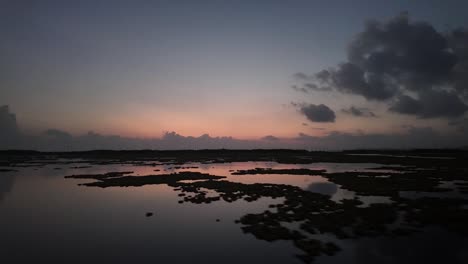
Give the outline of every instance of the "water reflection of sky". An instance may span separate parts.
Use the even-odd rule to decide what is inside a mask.
[[[63,179],[64,175],[102,173],[113,171],[133,171],[135,175],[160,174],[187,170],[226,176],[227,180],[245,183],[277,183],[294,185],[307,190],[329,195],[335,200],[354,197],[354,193],[343,189],[320,176],[288,175],[231,175],[232,171],[259,168],[289,169],[294,168],[325,169],[332,172],[363,169],[380,166],[376,164],[340,164],[326,163],[302,165],[281,164],[268,162],[246,162],[240,163],[193,164],[150,166],[116,165],[99,165],[86,168],[73,168],[76,164],[49,165],[42,167],[18,168],[20,172],[0,174],[0,260],[4,263],[190,263],[194,262],[215,263],[302,263],[293,256],[300,253],[290,242],[278,242],[270,243],[256,239],[251,235],[245,235],[234,221],[246,213],[260,213],[267,209],[269,204],[278,202],[271,199],[263,198],[255,202],[238,201],[231,203],[221,201],[209,204],[178,203],[178,192],[166,185],[150,185],[141,187],[91,188],[76,185],[90,180]],[[441,245],[445,251],[430,251],[431,260],[441,259],[449,253],[449,263],[464,263],[463,252],[468,251],[467,240],[439,231],[420,236],[399,239],[400,246],[386,240],[361,240],[342,242],[341,246],[345,249],[334,258],[320,257],[316,263],[410,263],[404,261],[423,257],[424,246]],[[405,247],[415,247],[416,242],[418,250],[411,257]],[[385,197],[367,197],[367,203],[378,202]],[[155,216],[145,217],[145,212],[153,212]],[[175,169],[176,166],[199,168]]]

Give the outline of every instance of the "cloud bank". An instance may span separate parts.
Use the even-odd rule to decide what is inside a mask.
[[[9,111],[9,107],[1,107],[0,134],[14,140],[10,141],[4,140],[0,141],[0,150],[11,149],[22,149],[48,151],[77,151],[101,149],[118,150],[126,149],[130,150],[141,149],[175,150],[186,149],[230,149],[285,148],[315,150],[337,150],[361,148],[436,148],[468,146],[468,134],[461,131],[457,134],[445,136],[439,134],[430,128],[416,128],[410,127],[405,133],[397,134],[366,134],[361,132],[351,133],[333,131],[324,136],[313,136],[302,132],[297,137],[285,138],[268,135],[259,139],[247,140],[228,137],[213,137],[205,134],[198,137],[184,136],[174,132],[167,132],[160,138],[131,138],[112,135],[103,135],[92,132],[82,135],[75,136],[63,131],[55,129],[49,129],[38,135],[25,135],[21,133],[16,123],[15,115]],[[456,122],[453,126],[462,126],[467,124]],[[311,109],[320,108],[324,107],[316,106]]]
[[[466,102],[468,98],[468,31],[464,29],[457,29],[445,33],[439,32],[429,23],[418,21],[411,21],[408,14],[401,14],[385,22],[373,20],[366,23],[364,31],[357,34],[348,47],[346,61],[334,67],[328,68],[311,75],[299,73],[294,76],[301,82],[301,86],[295,86],[295,90],[304,92],[315,91],[334,91],[340,93],[361,96],[367,100],[385,103],[391,112],[423,118],[455,118],[463,116],[468,111],[468,106]]]

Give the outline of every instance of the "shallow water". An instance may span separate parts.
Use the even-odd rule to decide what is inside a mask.
[[[247,184],[260,183],[285,184],[296,186],[306,190],[331,196],[332,200],[360,198],[366,206],[372,203],[390,203],[389,197],[369,196],[356,196],[354,192],[343,189],[322,176],[269,174],[259,175],[231,175],[233,171],[260,168],[289,169],[303,168],[312,169],[324,169],[328,172],[359,171],[382,165],[378,164],[315,163],[311,164],[281,164],[272,162],[203,163],[189,163],[181,165],[166,164],[153,166],[115,165],[60,164],[52,164],[39,167],[17,167],[17,172],[0,172],[0,262],[8,263],[199,263],[303,263],[294,256],[301,252],[288,241],[265,242],[249,234],[244,234],[235,220],[248,213],[260,213],[279,200],[265,197],[251,203],[241,200],[230,203],[221,200],[210,204],[179,203],[179,192],[164,184],[138,187],[120,187],[102,188],[78,186],[78,184],[94,181],[83,179],[64,179],[65,175],[82,174],[94,174],[121,171],[133,171],[132,175],[164,174],[182,171],[195,171],[223,176],[229,181]],[[314,263],[412,263],[421,260],[427,263],[440,263],[443,259],[447,263],[467,263],[468,242],[466,238],[439,229],[398,239],[385,238],[338,241],[343,250],[333,257],[321,256]],[[155,213],[150,217],[144,216],[148,212]],[[435,249],[427,251],[426,247]]]

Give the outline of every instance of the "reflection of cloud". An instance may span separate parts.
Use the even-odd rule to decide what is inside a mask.
[[[328,182],[316,182],[311,184],[307,187],[307,189],[308,191],[322,194],[331,196],[335,194],[336,193],[338,189],[336,184]]]
[[[3,200],[7,193],[11,192],[14,182],[14,178],[15,176],[9,173],[0,173],[0,202]]]

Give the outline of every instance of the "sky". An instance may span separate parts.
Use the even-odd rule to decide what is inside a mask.
[[[468,2],[463,0],[441,1],[436,0],[392,1],[377,0],[337,1],[314,0],[268,1],[187,1],[170,0],[164,1],[112,0],[52,1],[0,0],[0,116],[0,148],[71,150],[86,148],[220,148],[285,147],[319,149],[363,148],[375,146],[388,147],[451,147],[468,145],[466,133],[468,129],[468,15]],[[427,139],[416,142],[413,137]]]

